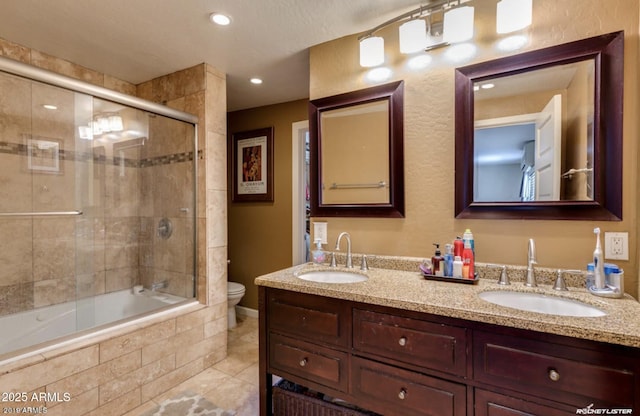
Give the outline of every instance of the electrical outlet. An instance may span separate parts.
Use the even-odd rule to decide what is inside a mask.
[[[319,238],[321,240],[321,244],[327,244],[327,222],[315,222],[313,223],[314,227],[314,240]]]
[[[628,232],[605,232],[604,235],[605,255],[605,259],[616,260],[629,260],[628,237]]]

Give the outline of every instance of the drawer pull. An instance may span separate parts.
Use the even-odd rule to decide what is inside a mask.
[[[555,382],[560,380],[560,374],[554,369],[550,369],[548,373],[549,379]]]
[[[303,358],[299,363],[299,364],[301,367],[305,367],[307,364],[308,360],[307,358]]]
[[[404,400],[406,398],[407,392],[403,387],[398,394],[398,398],[401,400]]]
[[[404,337],[401,337],[398,341],[398,343],[399,345],[404,347],[405,346],[407,342],[407,338],[403,336]]]

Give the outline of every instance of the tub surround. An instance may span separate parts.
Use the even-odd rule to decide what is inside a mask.
[[[560,292],[552,290],[556,269],[536,268],[537,288],[524,287],[525,266],[508,266],[507,270],[512,285],[504,286],[497,284],[500,270],[491,268],[484,264],[478,264],[477,269],[480,276],[478,283],[474,285],[424,280],[417,267],[421,260],[417,258],[378,256],[372,259],[368,257],[370,270],[365,273],[370,279],[362,283],[337,284],[309,282],[295,277],[300,273],[326,267],[309,264],[304,264],[255,278],[256,285],[405,310],[425,313],[552,334],[634,347],[640,347],[640,303],[627,294],[623,299],[598,298],[588,293],[584,286],[584,277],[577,274],[567,274],[565,278],[570,291]],[[539,293],[570,298],[596,307],[606,312],[606,316],[593,318],[558,316],[521,311],[492,304],[479,298],[478,293],[490,290],[507,290]],[[359,256],[354,254],[354,272],[358,272]]]

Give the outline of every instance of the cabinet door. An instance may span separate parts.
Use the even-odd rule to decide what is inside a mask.
[[[352,357],[352,395],[358,399],[357,403],[370,410],[387,415],[418,416],[461,416],[466,415],[466,386],[417,373],[356,357]]]
[[[577,410],[569,411],[564,411],[540,405],[534,402],[506,396],[483,390],[475,389],[475,416],[562,416],[575,415]]]

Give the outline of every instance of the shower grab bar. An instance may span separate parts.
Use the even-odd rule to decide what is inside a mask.
[[[75,210],[77,211],[60,211],[38,212],[18,212],[0,213],[0,217],[12,217],[35,216],[74,216],[83,215],[83,211]]]

